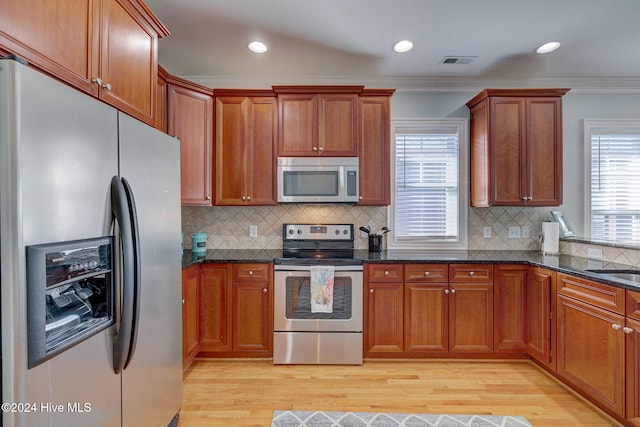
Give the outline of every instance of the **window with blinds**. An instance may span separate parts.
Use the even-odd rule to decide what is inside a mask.
[[[590,218],[591,238],[600,240],[613,241],[623,243],[640,243],[640,126],[636,129],[614,128],[592,129],[590,137],[590,163],[591,177],[590,181],[591,205]]]
[[[448,243],[458,247],[466,244],[466,182],[461,179],[462,164],[461,159],[461,136],[464,120],[460,120],[454,125],[440,121],[422,122],[416,127],[394,126],[394,165],[393,240],[401,246],[402,243],[422,243],[435,246]]]

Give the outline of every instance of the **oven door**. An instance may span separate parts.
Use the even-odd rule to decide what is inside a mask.
[[[315,313],[311,312],[310,289],[310,275],[309,266],[276,266],[277,270],[274,273],[274,331],[317,332],[323,331],[338,332],[361,332],[363,321],[363,280],[362,265],[358,266],[336,266],[334,271],[333,302],[333,309],[331,313]]]

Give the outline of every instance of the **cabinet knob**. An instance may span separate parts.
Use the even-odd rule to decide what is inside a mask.
[[[359,200],[363,200],[363,196],[361,194],[359,197]]]
[[[430,272],[429,271],[425,271],[424,274],[424,276],[429,276]]]
[[[451,293],[454,294],[456,293],[456,289],[451,289]]]
[[[318,151],[318,148],[316,147],[312,147],[313,152],[314,151]]]
[[[268,289],[267,288],[263,288],[263,292],[265,295],[268,291]]]
[[[526,200],[531,201],[532,200],[532,196],[530,196],[526,198],[528,199]]]
[[[624,327],[623,330],[624,333],[626,334],[630,334],[634,332],[633,328],[628,327]]]
[[[319,147],[318,149],[321,153],[322,151],[323,153],[324,149],[323,147]]]
[[[251,270],[249,270],[248,274],[249,276],[253,276],[254,272]]]
[[[110,83],[104,83],[103,85],[102,83],[102,88],[108,90],[106,91],[111,91],[112,87]]]
[[[369,292],[371,294],[375,293],[374,292],[374,289],[370,289]]]
[[[92,83],[94,83],[102,87],[103,85],[103,81],[98,77],[91,79]]]
[[[385,270],[384,273],[385,276],[389,276],[389,271],[387,270]]]
[[[617,324],[612,324],[612,329],[616,331],[621,330],[622,328],[622,326]]]
[[[251,201],[251,196],[247,196],[247,201]]]
[[[243,195],[241,199],[242,201],[246,201],[246,196]]]
[[[447,294],[451,293],[450,292],[449,289],[444,289],[444,293]]]
[[[474,276],[475,272],[474,274],[474,271],[470,271],[469,274],[469,276]]]
[[[182,299],[182,304],[184,305],[186,301],[184,300],[186,299]]]

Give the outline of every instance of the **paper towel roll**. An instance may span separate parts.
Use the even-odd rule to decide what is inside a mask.
[[[544,253],[554,254],[559,253],[559,224],[556,222],[543,222],[542,225],[541,250]]]

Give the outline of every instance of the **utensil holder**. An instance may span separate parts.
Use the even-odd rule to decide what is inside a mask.
[[[371,235],[370,233],[369,238],[369,252],[381,252],[382,250],[382,241],[383,235],[375,234]]]
[[[200,232],[192,234],[192,252],[197,253],[205,253],[207,249],[207,234]]]

